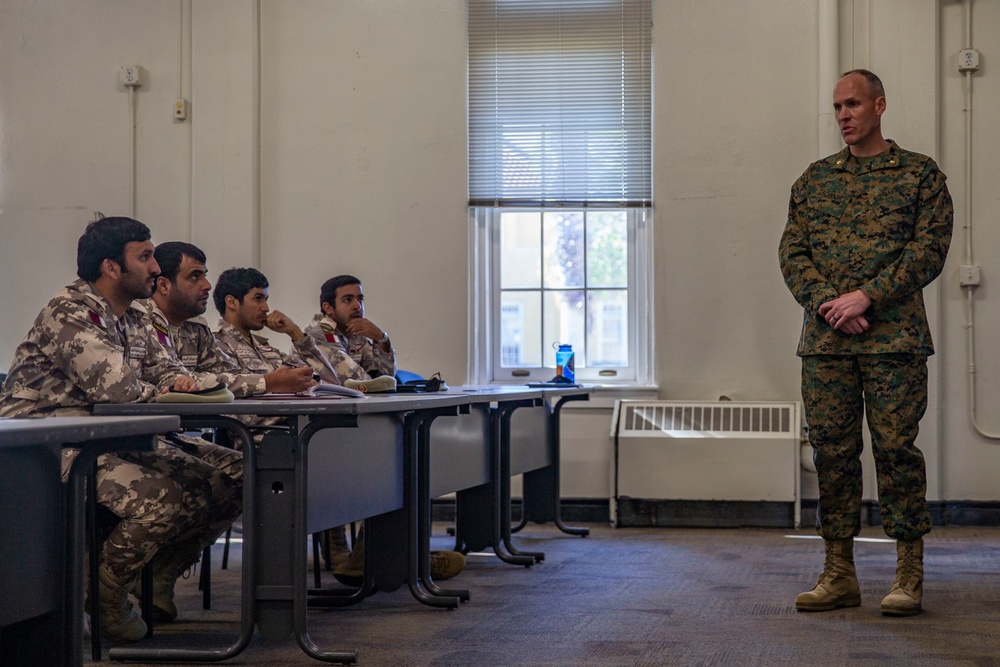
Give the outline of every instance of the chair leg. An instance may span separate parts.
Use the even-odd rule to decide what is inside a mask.
[[[211,609],[211,545],[203,550],[201,562],[201,567],[199,575],[199,587],[203,595],[203,609],[207,610]]]
[[[314,587],[318,589],[321,587],[320,556],[320,547],[319,545],[320,537],[325,533],[321,532],[312,534],[313,559],[314,563],[313,569],[314,573]]]
[[[222,570],[227,570],[230,550],[230,545],[232,532],[232,528],[231,526],[227,529],[225,539],[221,567]]]
[[[153,637],[153,575],[151,563],[147,563],[142,569],[140,574],[142,590],[145,594],[141,597],[141,615],[147,626],[146,638]]]

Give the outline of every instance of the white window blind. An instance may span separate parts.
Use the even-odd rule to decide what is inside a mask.
[[[469,46],[469,206],[645,206],[651,202],[651,0],[468,0]]]

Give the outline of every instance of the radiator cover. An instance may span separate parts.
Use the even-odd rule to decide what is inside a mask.
[[[800,466],[801,410],[798,402],[762,402],[724,401],[718,402],[617,400],[613,412],[611,433],[615,444],[613,485],[610,501],[612,523],[619,526],[618,502],[623,501],[720,501],[788,502],[793,504],[793,524],[798,528],[801,520],[800,489]]]

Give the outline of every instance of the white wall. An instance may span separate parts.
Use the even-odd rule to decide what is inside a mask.
[[[190,239],[207,250],[211,272],[256,262],[272,281],[272,303],[302,322],[313,316],[321,280],[345,271],[362,277],[372,317],[393,335],[403,367],[461,382],[466,376],[468,265],[465,154],[465,3],[461,0],[286,0],[261,3],[259,60],[253,0],[0,0],[0,309],[0,368],[4,367],[44,300],[73,277],[75,241],[94,211],[128,212],[128,95],[118,82],[119,65],[138,62],[149,76],[137,95],[137,216],[154,229],[154,240]],[[656,375],[664,398],[798,400],[798,361],[794,354],[802,314],[782,283],[775,256],[791,183],[817,155],[817,3],[798,0],[654,0]],[[885,133],[904,146],[934,155],[948,174],[960,221],[965,213],[962,86],[954,55],[964,44],[963,3],[943,0],[840,0],[841,65],[876,69],[885,79],[889,101]],[[964,231],[959,224],[945,275],[928,295],[937,329],[934,392],[921,437],[931,468],[931,497],[955,500],[996,500],[1000,445],[974,433],[967,416],[964,304],[956,273],[963,256]],[[983,68],[974,78],[973,220],[976,262],[983,266],[984,283],[975,294],[979,415],[985,427],[999,432],[1000,348],[993,343],[1000,319],[1000,296],[991,281],[1000,245],[994,180],[1000,135],[988,125],[1000,97],[990,49],[1000,31],[1000,4],[976,0],[974,44],[983,51]],[[565,427],[563,493],[570,497],[605,497],[609,486],[608,411],[580,407]],[[179,90],[192,101],[189,121],[173,121],[170,108]]]

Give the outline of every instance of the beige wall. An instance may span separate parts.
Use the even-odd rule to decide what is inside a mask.
[[[394,335],[402,366],[462,383],[467,371],[469,272],[465,167],[465,3],[460,0],[262,1],[259,18],[252,0],[52,0],[0,0],[0,309],[0,368],[4,368],[42,303],[73,276],[75,241],[92,212],[128,213],[128,94],[117,81],[120,64],[138,63],[149,77],[137,96],[137,216],[153,228],[155,241],[190,239],[207,250],[211,272],[256,262],[272,281],[272,303],[303,323],[315,312],[319,282],[337,272],[357,273],[364,281],[371,317]],[[655,215],[656,373],[663,398],[798,400],[798,360],[793,356],[801,313],[782,283],[775,256],[791,183],[817,154],[817,3],[798,0],[655,0]],[[961,221],[965,181],[962,83],[954,54],[965,45],[963,3],[931,0],[839,0],[841,67],[869,66],[882,74],[888,90],[885,132],[904,146],[934,155],[948,174]],[[967,417],[965,307],[957,276],[965,235],[959,224],[945,275],[928,292],[937,332],[933,400],[920,437],[931,469],[931,497],[955,500],[999,499],[1000,445],[974,433]],[[1000,4],[977,0],[973,44],[983,50],[983,68],[975,77],[972,191],[975,261],[983,267],[984,285],[975,293],[979,419],[988,430],[1000,431],[1000,346],[994,345],[1000,317],[1000,297],[990,279],[1000,264],[995,179],[999,134],[988,125],[1000,95],[989,48],[1000,32]],[[572,497],[606,497],[610,467],[609,412],[578,407],[565,428],[563,494]],[[179,90],[192,101],[189,121],[173,121],[170,110]]]

